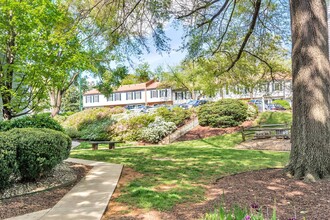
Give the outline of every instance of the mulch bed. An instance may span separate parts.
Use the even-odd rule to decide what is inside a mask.
[[[93,167],[80,164],[69,163],[71,168],[72,168],[77,176],[77,180],[72,184],[68,186],[56,188],[51,190],[27,195],[0,200],[0,219],[10,218],[11,217],[25,214],[42,210],[51,208],[68,192],[72,189],[74,185],[78,183],[89,171]]]
[[[242,127],[251,127],[253,123],[252,121],[247,121],[243,123],[242,122],[241,126],[225,128],[218,128],[206,127],[198,126],[185,134],[186,135],[181,136],[177,141],[182,141],[195,140],[210,137],[219,135],[228,134],[239,131],[241,128]]]
[[[183,204],[177,205],[174,209],[169,212],[148,211],[140,209],[129,207],[124,204],[117,203],[112,199],[109,208],[101,220],[138,220],[142,219],[159,220],[180,220],[201,219],[206,213],[210,213],[221,204],[224,204],[225,208],[229,209],[237,205],[250,209],[252,204],[256,204],[262,209],[265,219],[270,219],[274,207],[276,207],[277,219],[282,220],[293,219],[295,216],[297,220],[306,219],[330,219],[330,180],[324,180],[314,183],[293,179],[287,176],[282,169],[263,169],[265,170],[252,171],[221,178],[214,183],[207,186],[206,201],[196,204]],[[116,197],[121,193],[118,191]]]
[[[243,207],[251,208],[251,204],[256,204],[263,209],[264,217],[267,217],[267,208],[270,220],[274,206],[276,207],[277,219],[291,219],[295,217],[299,219],[328,219],[330,218],[330,180],[324,180],[314,183],[306,182],[290,178],[284,173],[282,169],[264,169],[266,170],[253,171],[225,177],[220,179],[208,187],[207,201],[199,204],[188,204],[179,205],[170,213],[165,213],[162,219],[197,219],[202,217],[205,213],[212,212],[215,207],[219,207],[223,200],[226,208],[233,207],[236,205]]]

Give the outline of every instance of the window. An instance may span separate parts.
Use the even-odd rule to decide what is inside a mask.
[[[158,90],[151,90],[150,93],[150,97],[153,98],[158,98]]]
[[[114,94],[110,94],[110,96],[108,97],[107,98],[108,103],[110,101],[114,101]]]
[[[191,99],[191,97],[192,97],[190,92],[186,92],[185,95],[185,99]]]
[[[182,100],[183,98],[183,92],[175,92],[175,100]]]
[[[135,99],[141,99],[142,94],[141,91],[136,91],[135,94]]]
[[[133,100],[134,99],[133,94],[133,92],[127,92],[126,95],[126,100]]]
[[[243,92],[243,94],[248,94],[248,88],[244,87]]]
[[[99,95],[94,95],[93,98],[93,102],[99,102]]]
[[[258,87],[258,91],[261,92],[266,92],[266,84],[259,84]]]
[[[167,90],[165,89],[161,90],[160,89],[160,93],[159,96],[162,97],[168,97],[167,94]]]
[[[283,90],[282,83],[280,82],[276,82],[272,85],[274,86],[274,91],[282,91]]]
[[[99,102],[99,95],[90,95],[86,96],[86,103],[90,103]]]
[[[86,103],[91,103],[92,101],[91,100],[91,96],[87,95],[89,96],[86,96]]]
[[[114,100],[117,101],[121,101],[121,93],[114,93]]]
[[[119,100],[120,102],[121,98],[121,93],[114,93],[110,95],[107,99],[107,101],[118,101]]]

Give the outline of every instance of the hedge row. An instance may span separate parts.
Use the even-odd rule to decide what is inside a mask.
[[[71,138],[75,138],[87,140],[110,140],[135,141],[144,140],[145,138],[141,133],[144,128],[148,127],[149,124],[154,122],[156,117],[161,117],[167,122],[173,122],[178,127],[184,124],[185,121],[190,118],[192,112],[178,107],[176,107],[171,110],[163,107],[157,109],[154,113],[141,114],[133,113],[124,113],[122,108],[102,108],[88,109],[70,116],[67,120],[61,124],[65,127],[66,132]],[[164,130],[163,132],[168,132]]]
[[[13,129],[9,131],[0,133],[0,190],[4,189],[10,184],[14,177],[21,177],[22,180],[29,181],[37,179],[47,174],[58,164],[68,157],[71,149],[71,140],[68,136],[61,132],[49,129],[21,128]]]
[[[46,128],[59,131],[64,132],[64,130],[62,126],[56,121],[52,118],[51,118],[49,114],[39,114],[37,115],[27,116],[20,118],[15,119],[8,121],[0,121],[0,132],[7,131],[16,128]]]

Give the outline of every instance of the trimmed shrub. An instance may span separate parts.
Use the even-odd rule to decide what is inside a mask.
[[[65,127],[73,127],[78,129],[82,124],[87,123],[100,119],[108,117],[109,118],[112,116],[110,115],[122,113],[126,110],[125,109],[121,107],[116,107],[114,108],[100,108],[86,109],[83,111],[74,114],[68,117],[62,125]]]
[[[70,152],[71,146],[71,139],[66,135],[61,132],[56,131],[49,129],[21,128],[23,129],[13,129],[4,133],[11,138],[13,143],[16,148],[17,152],[16,158],[19,172],[23,180],[35,180],[48,173],[58,164],[68,157]]]
[[[177,127],[181,126],[184,124],[185,120],[189,119],[191,115],[191,112],[188,110],[183,109],[179,107],[175,107],[171,110],[165,107],[161,107],[156,110],[156,115],[162,117],[165,121],[170,122],[174,122]]]
[[[89,140],[108,140],[111,136],[111,127],[115,121],[112,119],[113,115],[122,113],[126,110],[121,107],[117,107],[113,108],[103,108],[87,109],[83,111],[70,116],[67,119],[63,124],[67,134],[72,138],[77,138]]]
[[[271,102],[274,104],[278,104],[284,107],[285,109],[290,110],[291,108],[291,107],[288,101],[284,100],[275,100]]]
[[[12,174],[16,172],[17,168],[16,159],[16,149],[10,137],[4,133],[0,133],[0,171],[1,169],[0,176],[0,191],[4,189],[9,186],[11,182],[11,178]]]
[[[65,132],[70,138],[74,139],[75,138],[80,138],[80,134],[78,130],[76,129],[78,128],[72,127],[65,127],[64,130],[65,128]]]
[[[142,140],[149,143],[157,143],[159,142],[165,137],[169,134],[176,130],[176,128],[175,123],[171,122],[166,122],[163,118],[159,117],[157,117],[154,122],[149,124],[148,127],[142,129],[141,134],[141,140]]]
[[[111,128],[110,130],[111,125],[113,125],[115,121],[108,117],[96,120],[86,123],[84,123],[78,127],[79,131],[78,134],[81,139],[92,140],[110,140],[111,138]]]
[[[204,104],[206,105],[201,106],[198,112],[199,123],[201,126],[222,127],[226,127],[237,126],[247,118],[247,104],[246,104],[239,100],[231,99],[226,99],[211,103]]]
[[[155,115],[153,114],[130,114],[123,117],[117,122],[117,123],[112,126],[109,132],[113,132],[113,137],[115,140],[128,141],[136,141],[140,140],[141,132],[142,128],[146,127],[151,123],[155,121]]]
[[[26,116],[21,118],[15,119],[8,121],[1,121],[0,124],[0,131],[7,131],[11,129],[18,128],[46,128],[59,131],[64,132],[64,130],[62,126],[56,121],[52,118],[51,118],[49,114],[37,114],[39,115]]]

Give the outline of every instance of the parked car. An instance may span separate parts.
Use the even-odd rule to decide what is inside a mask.
[[[266,109],[269,110],[286,110],[284,107],[278,104],[270,104],[268,105],[267,105]]]
[[[180,104],[180,108],[181,107],[185,109],[188,109],[194,107],[196,107],[207,103],[207,100],[192,100],[188,102],[183,104]]]
[[[248,102],[249,104],[262,105],[262,100],[254,99],[253,99]]]
[[[149,106],[145,106],[143,105],[141,106],[137,106],[133,108],[130,109],[130,111],[137,113],[145,113],[149,112],[150,107]]]

